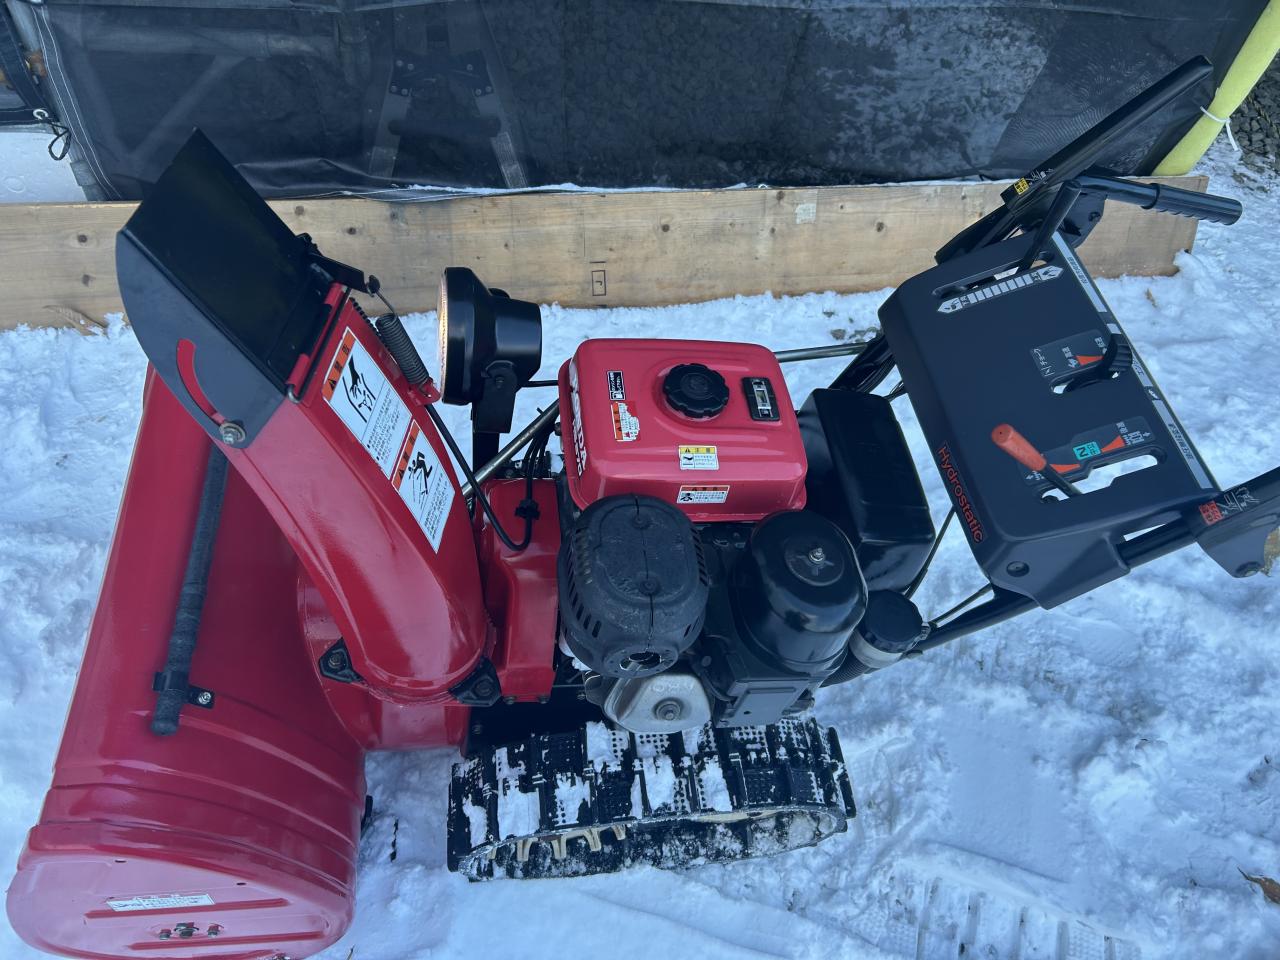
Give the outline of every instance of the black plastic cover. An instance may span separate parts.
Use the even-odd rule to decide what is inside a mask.
[[[688,518],[674,506],[652,497],[624,495],[602,498],[583,510],[561,545],[558,561],[558,588],[563,637],[573,655],[596,672],[613,677],[643,677],[668,669],[697,638],[705,615],[709,586],[701,545]]]
[[[731,590],[741,635],[765,661],[800,675],[828,674],[843,655],[849,639],[865,612],[868,592],[848,538],[832,522],[809,510],[777,512],[759,523],[753,531],[746,552],[738,559],[731,576]]]
[[[924,623],[918,607],[909,599],[901,594],[890,591],[872,591],[868,597],[866,613],[859,627],[859,632],[866,641],[878,650],[886,653],[897,654],[907,652],[922,638]]]
[[[929,507],[904,436],[894,414],[891,401],[873,394],[834,389],[815,390],[797,413],[809,465],[806,482],[808,508],[834,521],[852,541],[869,590],[905,590],[921,569],[935,536]]]
[[[703,638],[694,650],[693,667],[715,698],[713,717],[719,727],[771,723],[809,707],[815,691],[839,666],[866,607],[867,591],[854,554],[844,534],[831,522],[809,511],[775,513],[754,528],[743,524],[708,524],[702,531],[712,583]]]
[[[201,133],[195,131],[117,237],[117,273],[123,302],[141,346],[167,386],[211,436],[218,437],[217,427],[179,370],[181,342],[192,344],[194,373],[200,391],[222,418],[239,423],[249,442],[283,399],[287,379],[301,353],[313,346],[327,317],[323,301],[332,280],[312,262],[309,243],[293,233]]]
[[[882,326],[942,478],[977,560],[992,583],[1050,608],[1129,572],[1120,550],[1126,535],[1160,525],[1212,498],[1218,493],[1214,480],[1135,348],[1130,365],[1113,377],[1072,390],[1060,389],[1088,369],[1110,337],[1126,335],[1084,267],[1061,237],[1055,238],[1043,267],[1009,276],[1033,242],[1025,234],[944,263],[904,282],[879,310]],[[1061,500],[1051,497],[1052,483],[1015,461],[992,441],[993,429],[1009,423],[1045,455],[1057,472],[1080,486],[1098,469],[1149,455],[1157,462],[1143,469],[1116,475],[1107,486]]]
[[[1136,92],[1196,53],[1215,63],[1214,83],[1175,104],[1100,160],[1120,174],[1147,173],[1198,118],[1267,0],[1103,0],[1087,4],[1030,0],[978,3],[949,0],[822,2],[651,0],[397,0],[191,0],[162,4],[123,0],[51,0],[30,8],[42,25],[51,82],[70,105],[61,110],[107,198],[140,198],[192,126],[204,128],[260,190],[271,196],[329,195],[340,191],[421,197],[407,185],[520,188],[546,185],[712,187],[739,184],[812,185],[980,175],[1019,176]]]

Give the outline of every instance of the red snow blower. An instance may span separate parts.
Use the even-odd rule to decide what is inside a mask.
[[[1234,577],[1261,571],[1276,556],[1280,469],[1222,491],[1075,253],[1110,200],[1231,224],[1242,212],[1234,200],[1112,178],[1090,165],[1103,149],[1209,74],[1202,59],[1181,67],[1007,190],[1004,205],[945,246],[935,267],[903,284],[881,308],[882,332],[868,342],[774,354],[758,345],[687,340],[584,341],[550,384],[532,381],[541,363],[540,311],[454,267],[441,278],[438,359],[432,376],[374,277],[323,256],[307,236],[294,236],[201,134],[194,134],[118,236],[118,278],[131,321],[150,362],[140,431],[98,607],[48,796],[7,895],[10,922],[27,941],[50,952],[88,958],[300,958],[334,943],[350,923],[361,828],[374,814],[362,771],[366,750],[457,747],[446,815],[448,867],[471,879],[580,876],[644,863],[670,867],[778,853],[844,832],[855,805],[836,734],[811,717],[819,693],[1030,609],[1059,605],[1170,551],[1196,542]],[[957,517],[988,584],[958,608],[927,620],[912,600],[952,519]],[[893,409],[902,394],[912,402],[953,504],[938,531]],[[854,357],[835,382],[793,406],[780,364],[841,354]],[[439,402],[471,405],[473,457],[460,451],[436,409]],[[508,443],[517,392],[542,386],[559,391]],[[384,313],[367,317],[352,291],[377,299]],[[874,392],[896,366],[903,382],[885,395]]]

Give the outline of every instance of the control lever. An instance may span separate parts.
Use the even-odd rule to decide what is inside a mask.
[[[991,434],[992,441],[1003,451],[1023,466],[1041,474],[1066,496],[1078,496],[1082,492],[1071,482],[1063,477],[1031,443],[1012,426],[1006,423],[994,428]]]
[[[1063,389],[1063,393],[1073,391],[1089,385],[1110,379],[1131,368],[1133,361],[1133,353],[1132,348],[1126,336],[1115,332],[1111,337],[1102,358],[1098,361],[1088,366],[1069,380]]]
[[[1030,247],[1015,269],[1019,273],[1030,269],[1048,245],[1051,237],[1059,228],[1082,193],[1081,183],[1074,179],[1066,182],[1060,187],[1053,203],[1045,217],[1037,228]]]

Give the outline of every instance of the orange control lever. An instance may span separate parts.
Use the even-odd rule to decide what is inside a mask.
[[[992,441],[1012,458],[1029,469],[1038,472],[1045,472],[1048,460],[1032,444],[1011,425],[1004,423],[994,428],[991,434]]]
[[[1045,456],[1011,425],[1004,423],[994,428],[991,434],[992,441],[1002,450],[1023,466],[1041,474],[1067,496],[1079,495],[1080,491],[1069,481],[1064,478],[1053,465],[1049,464]]]

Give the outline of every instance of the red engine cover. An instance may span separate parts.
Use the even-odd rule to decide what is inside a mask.
[[[803,508],[807,463],[795,414],[777,359],[760,345],[706,341],[634,339],[595,339],[584,342],[560,371],[559,384],[568,489],[580,508],[606,496],[629,493],[650,495],[677,505],[695,521],[756,520],[776,511]],[[729,393],[724,408],[711,417],[693,417],[674,408],[663,391],[664,380],[677,365],[703,364],[723,377]],[[763,378],[771,387],[777,420],[754,419],[748,399],[749,382]]]

